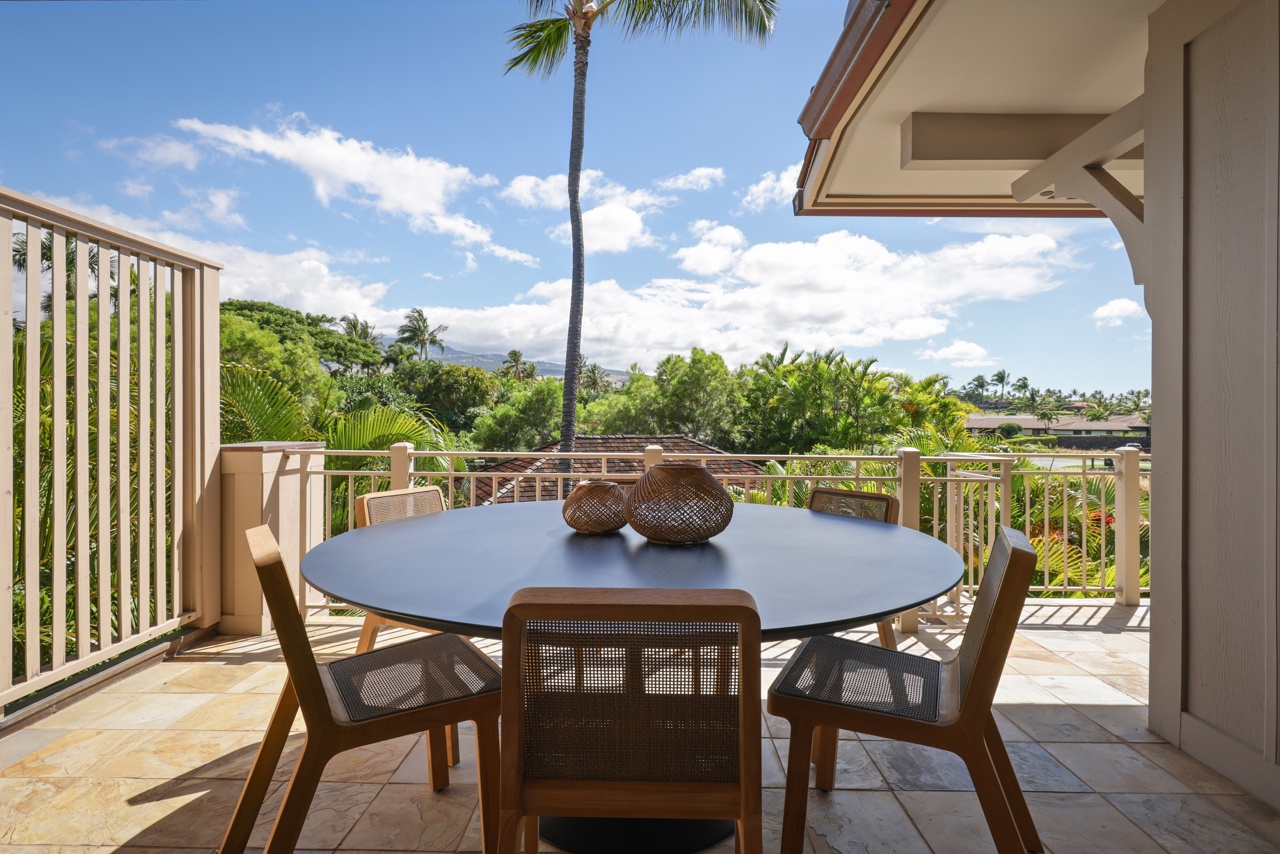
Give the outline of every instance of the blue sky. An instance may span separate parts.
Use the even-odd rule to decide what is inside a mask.
[[[273,2],[3,3],[0,25],[11,67],[40,69],[38,76],[11,77],[0,151],[0,183],[190,248],[224,263],[223,297],[261,298],[332,316],[355,312],[390,333],[407,307],[422,306],[459,349],[562,360],[570,262],[562,176],[566,168],[571,84],[568,65],[547,81],[502,72],[506,30],[524,18],[517,2]],[[665,354],[700,346],[718,350],[734,365],[789,341],[793,348],[837,348],[913,373],[946,372],[959,382],[1002,368],[1042,386],[1114,390],[1150,386],[1150,327],[1117,234],[1105,220],[1010,220],[793,217],[788,203],[806,142],[795,120],[838,35],[844,3],[785,0],[772,41],[763,49],[716,34],[626,42],[605,26],[595,31],[588,84],[585,196],[588,256],[583,354],[609,367],[652,366]]]

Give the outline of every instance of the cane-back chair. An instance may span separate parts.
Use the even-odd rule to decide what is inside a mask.
[[[753,597],[739,590],[527,588],[512,596],[503,624],[502,790],[498,850],[513,854],[523,820],[525,851],[536,851],[538,816],[731,819],[736,822],[739,852],[757,854],[761,851],[760,624]]]
[[[992,703],[1036,564],[1036,552],[1022,533],[1002,526],[992,549],[957,657],[945,662],[830,636],[811,637],[800,646],[768,691],[767,711],[788,720],[791,730],[784,809],[782,854],[798,854],[803,847],[811,747],[815,728],[842,729],[944,749],[958,754],[966,764],[999,853],[1044,850],[992,714]],[[832,787],[819,778],[819,789]]]
[[[278,547],[268,527],[262,526],[245,532],[289,674],[220,849],[221,854],[243,854],[299,707],[306,725],[305,741],[265,848],[267,854],[293,853],[323,770],[332,756],[350,749],[467,720],[475,721],[483,849],[486,854],[495,852],[499,763],[498,726],[501,698],[501,674],[499,668],[467,639],[451,634],[437,634],[319,665],[312,651]]]
[[[357,497],[355,504],[355,528],[406,518],[445,511],[444,494],[438,486],[425,487],[373,492]],[[449,785],[449,767],[458,765],[460,761],[460,738],[456,727],[451,725],[441,730],[428,731],[426,740],[428,781],[433,790],[440,791]],[[430,633],[434,631],[372,614],[366,614],[356,648],[356,652],[366,652],[374,648],[379,631],[384,627],[409,629]]]

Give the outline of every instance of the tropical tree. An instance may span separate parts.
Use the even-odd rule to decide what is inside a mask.
[[[1013,381],[1012,386],[1013,391],[1017,394],[1024,395],[1029,391],[1030,387],[1028,378],[1024,376]]]
[[[580,373],[579,382],[582,390],[594,395],[602,394],[609,389],[610,385],[606,371],[597,363],[589,363]]]
[[[984,375],[977,375],[970,381],[969,385],[977,394],[980,401],[985,400],[985,393],[989,385],[988,381]]]
[[[571,295],[565,361],[566,368],[579,363],[585,284],[584,248],[580,188],[584,144],[585,94],[592,29],[598,20],[616,22],[627,38],[655,32],[669,37],[696,30],[723,29],[734,36],[763,43],[772,32],[778,0],[603,0],[598,4],[593,0],[527,0],[532,20],[509,30],[508,40],[516,52],[505,66],[506,72],[517,69],[546,79],[562,64],[571,40],[574,48],[572,112],[567,183],[572,251]],[[566,369],[561,417],[561,451],[573,452],[577,423],[578,376]]]
[[[397,341],[391,344],[384,353],[382,364],[393,370],[401,364],[407,362],[412,361],[417,355],[417,351],[407,345]]]
[[[1117,403],[1106,401],[1101,402],[1091,402],[1087,407],[1085,411],[1086,418],[1093,421],[1106,421],[1115,416],[1120,408]]]
[[[444,349],[442,334],[449,328],[443,325],[432,327],[422,308],[415,308],[406,313],[404,322],[399,328],[397,342],[415,348],[424,360],[429,360],[429,348],[436,347],[443,355]]]
[[[354,313],[343,316],[339,322],[340,329],[343,333],[357,340],[368,342],[381,346],[373,326],[367,321],[362,320]]]
[[[990,378],[989,382],[994,385],[999,387],[1000,391],[1000,398],[1003,400],[1005,396],[1005,392],[1011,378],[1009,374],[1006,370],[1002,369],[993,373]]]
[[[531,380],[536,376],[537,368],[535,363],[524,361],[522,350],[514,349],[509,351],[499,371],[501,375],[517,380]]]

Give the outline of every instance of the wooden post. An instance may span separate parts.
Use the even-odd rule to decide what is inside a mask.
[[[391,445],[390,450],[390,490],[406,489],[410,487],[410,474],[412,462],[409,454],[415,447],[410,443],[404,442]]]
[[[1000,472],[999,501],[999,526],[1010,526],[1012,517],[1011,512],[1011,503],[1013,491],[1012,483],[1013,459],[1004,458],[999,461]]]
[[[1140,604],[1140,451],[1135,448],[1122,448],[1117,453],[1117,488],[1115,525],[1116,535],[1116,570],[1117,604],[1136,605]]]
[[[646,471],[652,466],[663,462],[663,450],[661,446],[657,445],[649,445],[645,447],[643,464]]]

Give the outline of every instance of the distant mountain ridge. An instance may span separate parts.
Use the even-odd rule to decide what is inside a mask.
[[[480,368],[487,371],[496,371],[501,369],[506,359],[506,353],[477,354],[459,350],[445,344],[443,356],[437,349],[431,352],[430,357],[436,360]],[[538,376],[564,378],[564,364],[536,360],[532,362],[536,367]],[[626,371],[606,368],[606,373],[611,379],[616,378],[626,379]],[[385,345],[394,342],[395,338],[386,338],[381,342]]]

